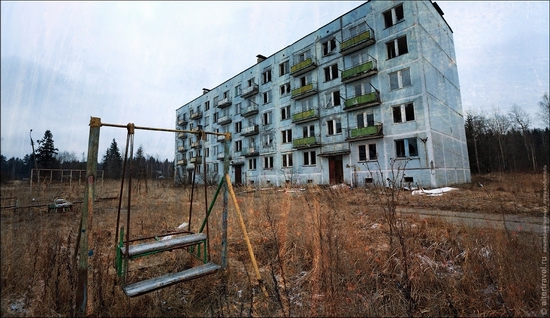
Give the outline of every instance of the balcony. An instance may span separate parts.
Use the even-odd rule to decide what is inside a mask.
[[[243,98],[247,98],[252,96],[258,93],[259,89],[257,84],[255,83],[251,83],[253,84],[249,86],[242,89],[241,93],[241,97]]]
[[[182,160],[177,160],[177,165],[180,166],[186,166],[187,164],[187,160],[185,159],[180,159]]]
[[[259,151],[257,147],[248,147],[250,148],[246,148],[242,149],[241,153],[246,157],[258,156],[259,155]]]
[[[380,99],[379,92],[375,91],[375,92],[368,93],[364,95],[359,96],[346,100],[344,104],[344,110],[349,111],[354,110],[380,105],[381,103]]]
[[[255,135],[259,133],[259,125],[255,125],[243,128],[241,132],[241,135],[246,136],[251,136]]]
[[[296,64],[291,67],[290,74],[293,76],[298,76],[316,68],[317,66],[312,57],[309,58]]]
[[[177,136],[179,139],[185,139],[187,138],[187,134],[182,132],[179,132]]]
[[[225,135],[218,135],[217,137],[217,141],[225,141]]]
[[[226,155],[222,152],[223,153],[220,153],[216,156],[218,160],[224,160],[225,156]]]
[[[259,111],[258,106],[259,105],[252,105],[248,107],[247,107],[241,115],[244,117],[247,117],[258,114]]]
[[[191,145],[192,148],[200,148],[201,146],[201,145],[200,141],[194,141],[196,142],[192,142]]]
[[[340,48],[340,53],[346,55],[373,44],[375,43],[374,34],[373,30],[367,29],[367,30],[357,35],[351,37],[343,41]]]
[[[177,122],[178,125],[183,126],[187,125],[188,122],[186,118],[179,118]]]
[[[315,136],[311,136],[311,137],[302,138],[293,140],[293,148],[301,149],[302,148],[307,148],[316,147],[320,146],[319,138]]]
[[[223,99],[219,101],[218,100],[217,107],[220,108],[224,108],[230,106],[232,103],[230,98],[228,97],[227,97]]]
[[[196,111],[190,114],[190,119],[195,120],[199,119],[203,117],[203,115],[202,111]]]
[[[359,128],[357,128],[349,130],[349,136],[345,139],[348,141],[362,140],[378,138],[382,138],[383,134],[382,129],[383,127],[381,123],[370,126]]]
[[[376,74],[378,71],[376,65],[376,60],[372,60],[367,62],[343,71],[342,73],[341,80],[342,82],[347,83]]]
[[[220,117],[217,121],[217,124],[221,125],[225,125],[226,124],[231,123],[232,119],[231,116],[222,116],[224,117]]]
[[[317,90],[316,83],[311,83],[296,89],[292,90],[291,94],[291,98],[295,100],[299,100],[317,93]]]
[[[319,119],[318,109],[308,109],[310,110],[303,111],[292,115],[292,123],[302,123],[314,120]]]
[[[198,164],[202,163],[202,156],[198,156],[190,158],[189,162],[193,164]]]
[[[324,157],[328,157],[338,155],[345,155],[350,154],[350,147],[349,143],[345,142],[336,142],[338,143],[326,144],[325,144],[321,146],[321,150],[319,156]]]
[[[188,151],[184,148],[186,147],[180,146],[178,148],[179,153],[180,152],[185,152]]]

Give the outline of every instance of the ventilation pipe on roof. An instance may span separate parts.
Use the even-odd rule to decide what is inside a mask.
[[[205,94],[211,91],[210,90],[210,89],[205,88],[201,89],[203,90],[203,94]]]
[[[260,54],[259,54],[255,57],[257,57],[257,63],[259,63],[267,59],[266,57]]]

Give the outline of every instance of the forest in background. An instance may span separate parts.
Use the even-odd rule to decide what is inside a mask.
[[[471,174],[481,174],[495,172],[531,172],[542,171],[543,166],[548,165],[550,159],[549,132],[550,120],[550,103],[548,93],[544,93],[538,105],[539,111],[534,118],[518,105],[513,105],[508,114],[496,109],[489,114],[467,111],[465,115],[465,127]],[[36,155],[32,153],[24,156],[22,159],[13,157],[9,159],[1,155],[1,183],[13,180],[24,180],[30,177],[31,170],[37,166],[41,169],[61,169],[86,170],[85,153],[79,160],[74,152],[60,151],[55,147],[52,132],[47,130],[42,139],[37,141]],[[146,154],[141,145],[132,158],[133,175],[151,178],[174,178],[174,162],[167,159],[163,161]],[[123,159],[117,143],[114,138],[110,146],[100,160],[98,169],[104,171],[104,177],[110,179],[117,179],[121,177]],[[533,128],[535,121],[540,122],[546,128]]]

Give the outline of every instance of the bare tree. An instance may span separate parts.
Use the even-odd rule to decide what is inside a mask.
[[[544,126],[545,125],[547,128],[550,127],[550,102],[548,92],[546,92],[542,97],[540,102],[538,103],[539,107],[539,111],[537,115]]]
[[[504,140],[509,130],[510,130],[511,124],[509,117],[501,113],[499,109],[494,109],[493,112],[492,117],[490,117],[488,122],[490,130],[491,130],[497,139],[499,147],[501,158],[500,168],[499,170],[503,171],[506,167],[506,160],[504,148]]]
[[[536,169],[535,149],[534,145],[529,128],[531,120],[529,114],[517,105],[515,103],[512,108],[508,114],[511,122],[512,127],[516,129],[521,131],[524,140],[524,144],[526,148],[527,152],[527,157],[532,161],[533,170],[537,170]]]
[[[474,146],[475,157],[477,166],[477,173],[480,174],[481,172],[478,150],[478,145],[480,136],[484,134],[487,127],[487,118],[483,114],[479,114],[474,111],[468,111],[466,119],[465,128],[469,135],[471,135],[473,140]]]

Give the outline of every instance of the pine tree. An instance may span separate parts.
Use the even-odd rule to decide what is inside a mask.
[[[36,155],[38,163],[40,163],[43,168],[49,169],[58,168],[58,162],[55,156],[58,154],[58,149],[54,147],[53,135],[50,130],[47,130],[44,135],[43,139],[38,141],[39,147],[37,150],[37,155]]]
[[[115,139],[113,139],[110,147],[103,158],[102,166],[105,171],[105,177],[113,179],[120,179],[122,171],[122,160],[120,152],[117,144]]]

